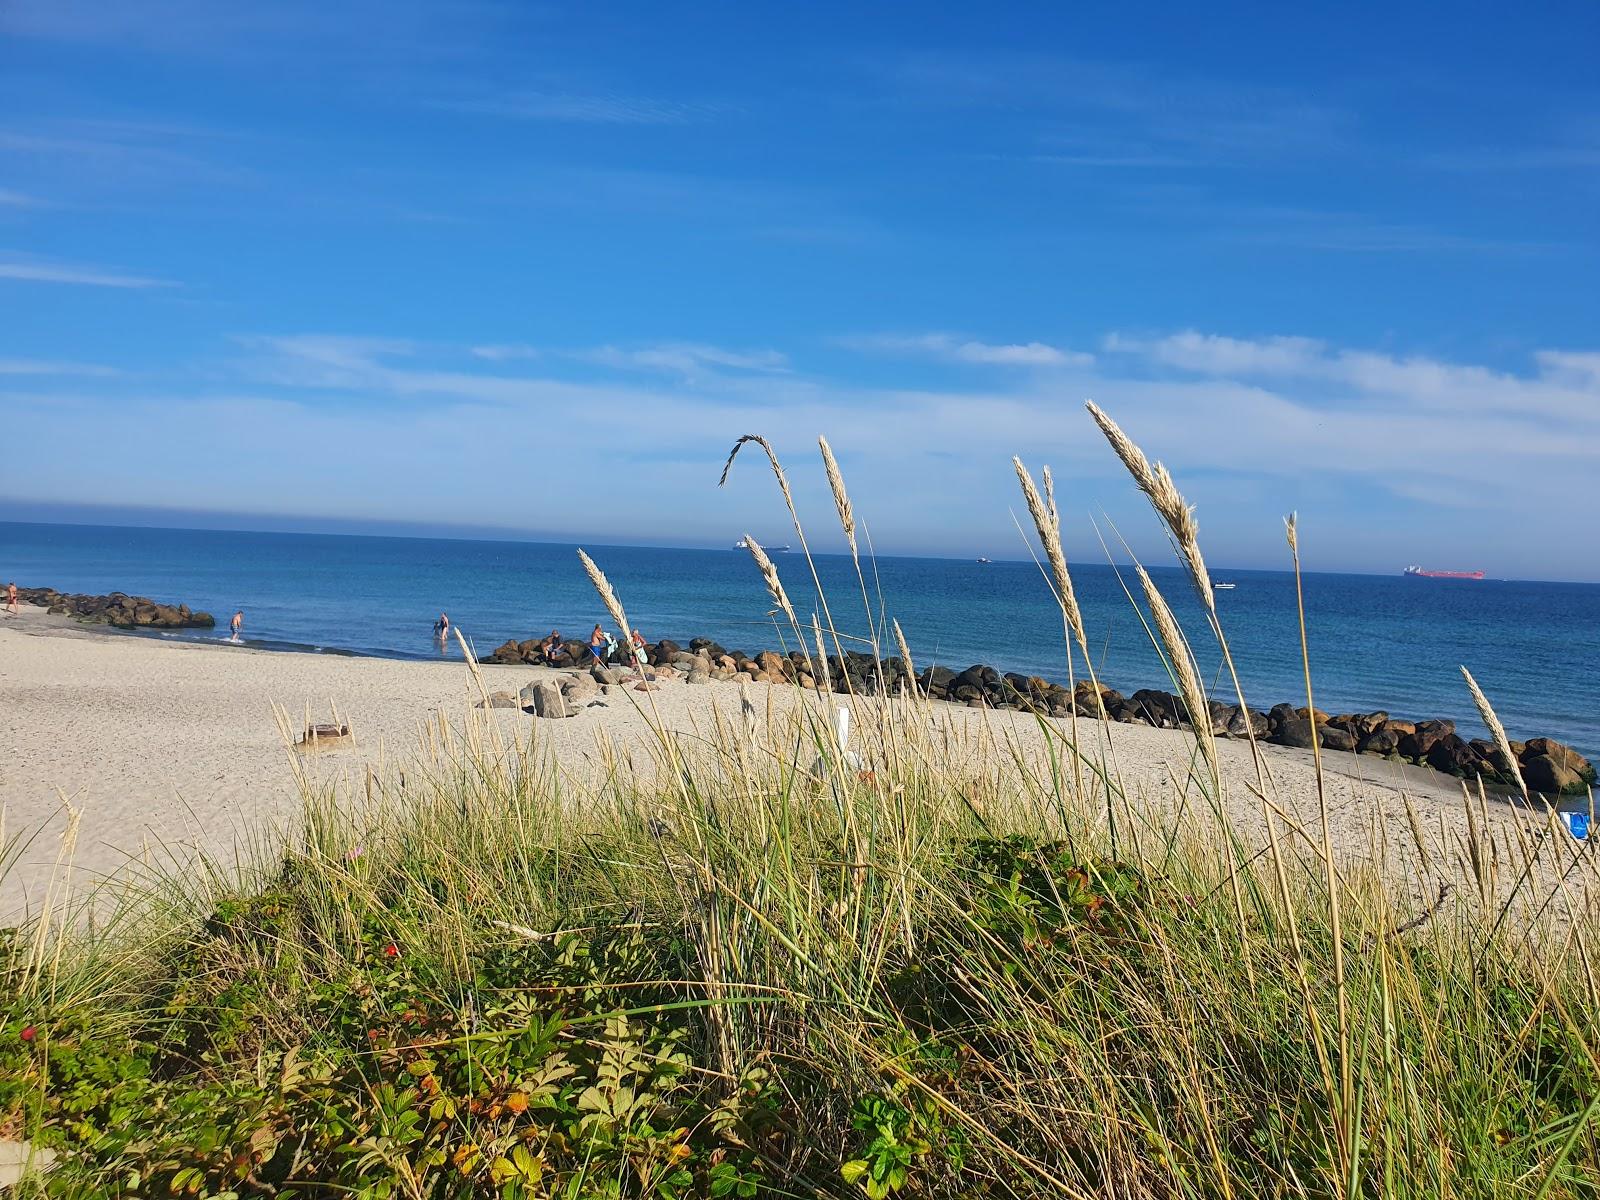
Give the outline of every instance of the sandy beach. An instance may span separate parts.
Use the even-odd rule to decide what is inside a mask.
[[[291,820],[298,809],[292,750],[286,744],[273,706],[285,711],[291,726],[338,717],[354,729],[352,744],[308,758],[305,769],[315,778],[359,785],[369,766],[394,765],[414,753],[425,724],[464,718],[480,694],[465,665],[252,650],[248,647],[143,637],[87,628],[29,607],[0,622],[0,722],[5,730],[0,792],[7,835],[32,839],[0,887],[0,916],[39,905],[72,809],[80,820],[72,867],[79,883],[198,847],[226,860],[255,827]],[[1461,791],[1456,781],[1375,758],[1329,755],[1328,796],[1334,843],[1348,859],[1367,859],[1376,844],[1403,866],[1414,852],[1404,810],[1407,795],[1430,830],[1449,829],[1461,819]],[[594,782],[604,741],[623,749],[647,745],[650,733],[636,693],[616,690],[571,719],[543,721],[517,709],[487,710],[504,730],[536,731],[563,774],[578,785]],[[1192,742],[1185,734],[1127,725],[1111,726],[1116,770],[1144,806],[1175,809]],[[650,697],[664,725],[675,730],[707,729],[714,707],[737,712],[740,689],[730,682],[698,686],[663,683]],[[1296,822],[1315,823],[1316,781],[1308,752],[1264,746],[1274,783],[1274,803]],[[1249,748],[1238,741],[1217,743],[1232,816],[1247,836],[1261,823]],[[1015,712],[983,712],[940,704],[941,718],[977,733],[978,722],[1026,747],[1040,742],[1031,718]],[[555,672],[532,667],[484,666],[487,688],[513,690]],[[799,702],[799,692],[777,687],[770,697],[776,710]],[[1518,820],[1506,805],[1489,806],[1493,820]],[[1432,885],[1414,877],[1414,893],[1421,897]]]

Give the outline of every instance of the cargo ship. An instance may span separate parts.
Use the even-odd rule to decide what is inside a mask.
[[[1427,578],[1458,579],[1465,580],[1481,580],[1485,578],[1485,574],[1482,570],[1474,571],[1446,571],[1425,569],[1419,566],[1413,565],[1405,568],[1403,575]]]

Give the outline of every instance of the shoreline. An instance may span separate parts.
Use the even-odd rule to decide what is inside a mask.
[[[915,681],[901,658],[848,652],[828,656],[826,687],[819,687],[811,674],[816,665],[806,654],[728,651],[709,638],[695,637],[684,648],[668,638],[642,648],[646,667],[702,668],[717,679],[749,679],[859,696],[918,689],[931,700],[1054,716],[1107,717],[1120,723],[1187,730],[1192,722],[1179,697],[1156,689],[1140,689],[1127,697],[1102,683],[1098,699],[1085,681],[1070,690],[1059,681],[978,664],[961,671],[937,665],[918,672]],[[1570,746],[1540,735],[1510,745],[1523,771],[1517,774],[1490,739],[1458,736],[1456,718],[1396,719],[1383,710],[1336,715],[1287,702],[1264,711],[1210,698],[1206,716],[1215,737],[1253,740],[1283,748],[1310,749],[1314,737],[1325,752],[1346,750],[1386,760],[1396,769],[1421,771],[1419,781],[1435,775],[1477,783],[1509,795],[1525,778],[1531,793],[1562,807],[1587,796],[1596,779],[1593,765]],[[439,653],[429,655],[212,634],[211,614],[170,606],[117,591],[103,596],[58,593],[54,588],[24,588],[24,609],[43,607],[86,630],[130,634],[167,644],[185,643],[269,652],[421,663],[456,662],[457,647],[453,638],[436,642]],[[546,665],[539,641],[510,639],[487,653],[467,639],[478,663],[588,671],[594,664],[585,643],[568,640],[556,649],[555,662]],[[165,626],[133,620],[134,608],[172,618]],[[632,671],[636,664],[618,646],[608,665]],[[113,605],[121,605],[124,621],[105,620]]]
[[[301,811],[294,770],[303,769],[312,785],[358,796],[370,772],[404,767],[441,725],[471,716],[481,696],[465,662],[431,663],[269,651],[173,639],[111,636],[38,611],[0,621],[0,725],[13,752],[0,771],[6,835],[33,839],[0,886],[0,923],[43,902],[70,809],[79,828],[73,873],[87,881],[182,864],[198,851],[225,863],[243,861],[264,831],[294,822]],[[692,738],[739,710],[743,693],[781,719],[801,704],[834,706],[835,697],[788,686],[723,685],[679,680],[655,684],[646,709],[631,687],[598,688],[572,718],[535,717],[517,707],[476,709],[501,734],[532,742],[552,760],[575,802],[605,793],[609,764],[653,743],[650,720]],[[1409,839],[1402,802],[1413,802],[1432,822],[1460,823],[1462,781],[1358,755],[1330,753],[1323,755],[1331,820],[1344,855],[1368,860],[1374,820],[1400,852]],[[1152,814],[1183,812],[1193,737],[1185,732],[1079,719],[1081,751],[1114,767],[1129,795]],[[1030,715],[931,702],[926,713],[956,738],[1003,739],[1032,755],[1043,742]],[[1316,820],[1317,790],[1309,753],[1263,744],[1280,806],[1306,828]],[[1243,829],[1260,820],[1249,745],[1241,741],[1217,741],[1229,809]],[[274,712],[318,722],[334,716],[355,730],[348,744],[302,757],[285,743]],[[489,692],[573,678],[554,668],[483,665],[484,685]],[[1490,807],[1493,820],[1519,821],[1518,809],[1501,802]],[[1413,869],[1416,893],[1427,890]],[[1063,733],[1069,721],[1049,719]]]

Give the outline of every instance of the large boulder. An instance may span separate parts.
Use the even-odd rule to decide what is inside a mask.
[[[1130,698],[1149,724],[1158,728],[1174,729],[1188,722],[1188,713],[1177,696],[1153,689],[1140,689]]]
[[[1309,719],[1298,716],[1273,728],[1269,739],[1276,744],[1307,749],[1313,747],[1313,736],[1325,749],[1340,751],[1355,751],[1357,743],[1355,738],[1345,730],[1326,725],[1314,726]]]
[[[1524,781],[1531,791],[1551,796],[1569,792],[1578,792],[1584,788],[1585,782],[1577,772],[1549,754],[1535,754],[1525,759],[1520,766]]]
[[[1526,743],[1521,752],[1523,760],[1544,756],[1548,757],[1561,766],[1573,772],[1586,782],[1592,783],[1596,781],[1595,771],[1588,760],[1569,747],[1552,739],[1541,737],[1532,739]]]
[[[1455,723],[1450,720],[1426,720],[1417,723],[1414,731],[1402,737],[1399,746],[1399,751],[1403,756],[1425,762],[1429,752],[1438,741],[1455,734]]]
[[[1433,769],[1463,778],[1469,778],[1482,773],[1485,765],[1469,742],[1450,732],[1434,741],[1428,750],[1425,761]]]
[[[559,686],[562,696],[568,703],[569,707],[581,705],[599,694],[601,685],[590,675],[582,674],[560,681]]]
[[[485,660],[490,663],[505,665],[514,665],[522,662],[522,652],[516,640],[509,639],[494,650]]]
[[[1266,714],[1242,709],[1234,708],[1225,731],[1230,738],[1247,738],[1252,736],[1258,739],[1265,739],[1270,732],[1270,724]]]
[[[1384,725],[1361,737],[1356,747],[1360,753],[1386,757],[1397,754],[1402,735],[1389,725]]]
[[[568,706],[557,683],[551,680],[541,680],[524,689],[524,696],[532,701],[530,707],[535,715],[542,718],[563,718],[573,715],[576,710]]]

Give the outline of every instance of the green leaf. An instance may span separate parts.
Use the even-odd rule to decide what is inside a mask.
[[[868,1172],[869,1164],[864,1160],[858,1160],[847,1161],[840,1167],[840,1174],[846,1183],[853,1184],[857,1182]]]

